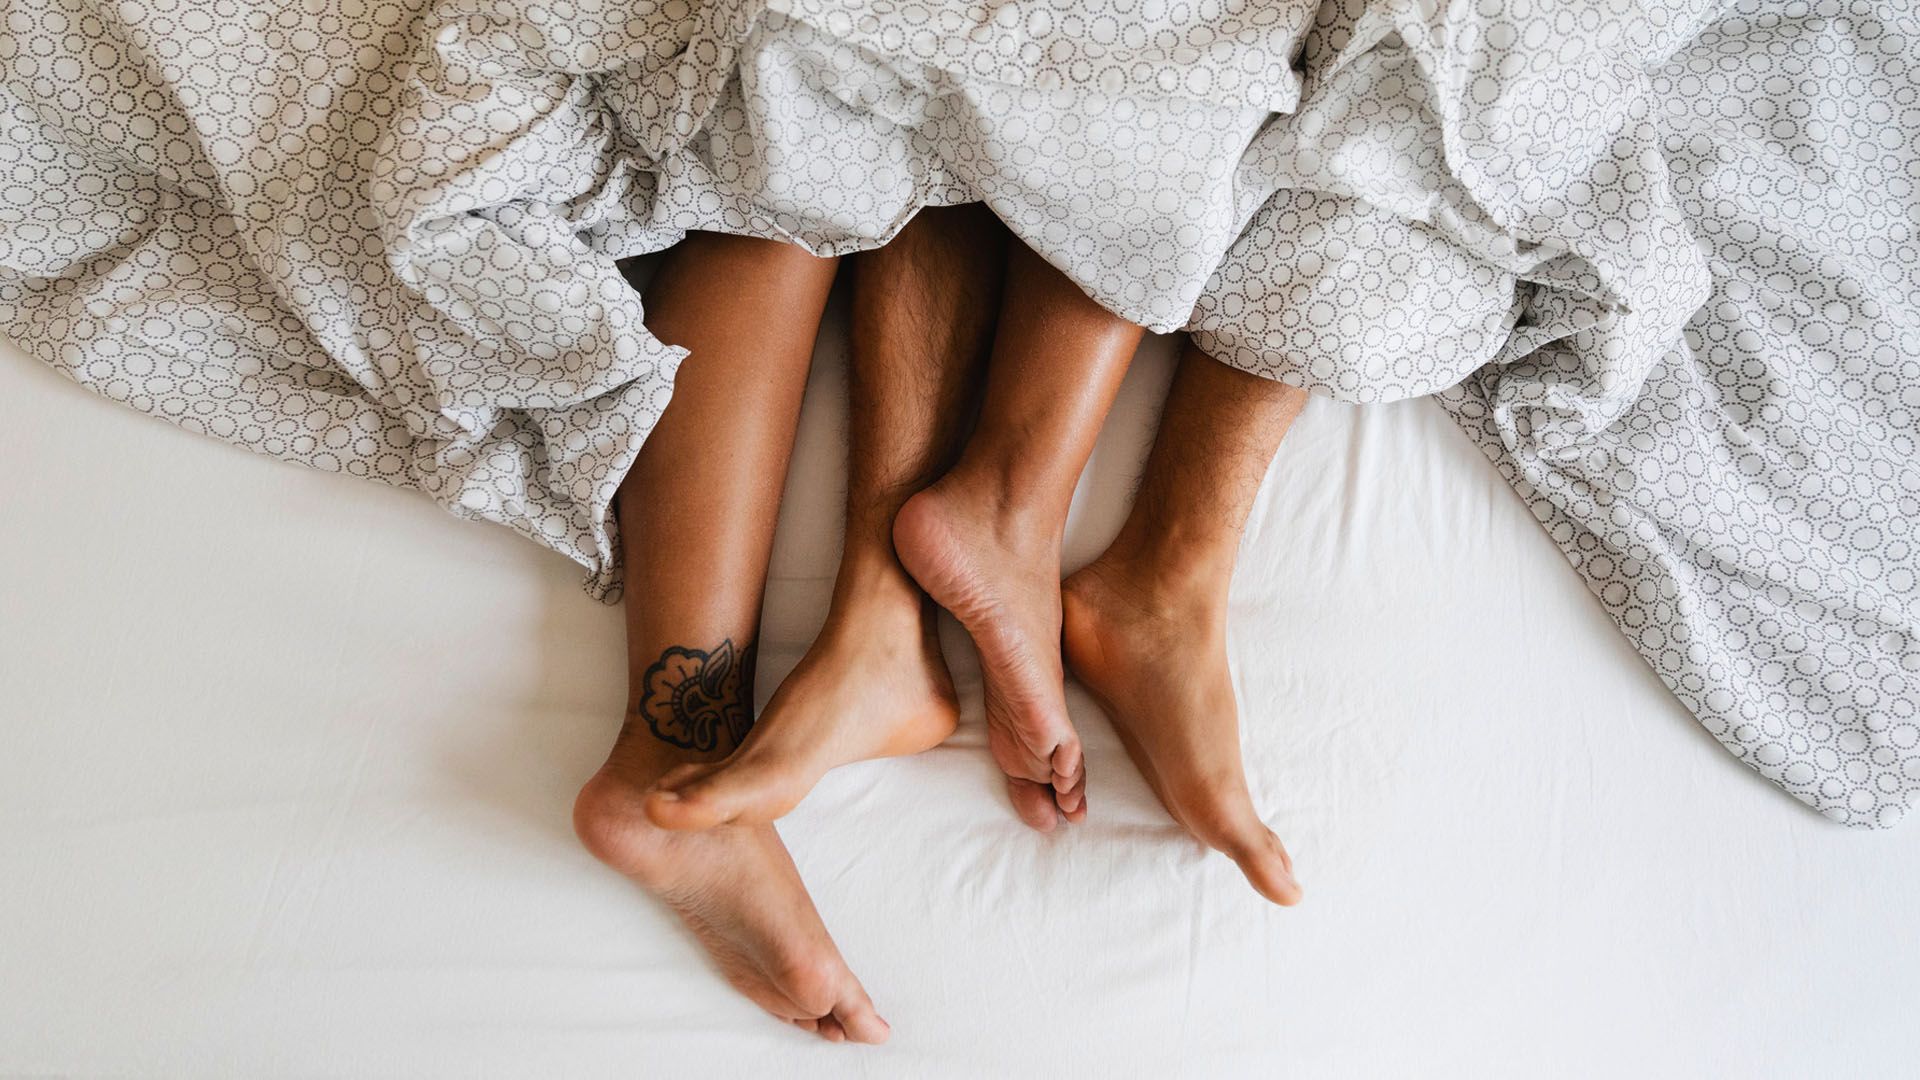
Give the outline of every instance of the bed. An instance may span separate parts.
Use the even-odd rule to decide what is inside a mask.
[[[831,775],[780,828],[839,944],[895,1030],[884,1048],[831,1047],[771,1021],[729,990],[662,907],[591,860],[570,835],[569,804],[615,733],[625,685],[619,612],[585,595],[577,566],[495,527],[459,521],[416,494],[287,466],[139,417],[0,345],[0,1075],[1378,1076],[1901,1076],[1920,1066],[1912,1008],[1920,989],[1920,852],[1908,830],[1870,832],[1833,826],[1734,760],[1669,696],[1479,449],[1429,400],[1363,408],[1313,400],[1269,474],[1241,556],[1230,631],[1248,764],[1261,810],[1290,845],[1308,897],[1293,911],[1261,903],[1230,863],[1189,841],[1159,809],[1092,702],[1069,690],[1089,758],[1091,816],[1084,826],[1040,837],[1013,818],[983,743],[977,670],[955,625],[943,631],[969,711],[949,744],[910,760],[854,765]],[[835,321],[822,338],[780,523],[762,644],[763,701],[818,628],[831,589],[842,490],[844,346]],[[1077,495],[1066,561],[1084,563],[1119,525],[1172,367],[1168,342],[1154,339],[1138,359]]]

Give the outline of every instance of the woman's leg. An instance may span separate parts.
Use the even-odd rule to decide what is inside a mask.
[[[1060,813],[1075,821],[1085,815],[1081,745],[1065,710],[1061,653],[1060,544],[1072,493],[1143,331],[1103,309],[1058,271],[1017,241],[1011,245],[1005,293],[992,350],[980,422],[952,471],[902,505],[892,531],[900,562],[933,599],[955,615],[974,638],[983,665],[990,750],[1008,778],[1015,809],[1029,825],[1051,830]]]
[[[955,727],[958,702],[935,635],[934,608],[896,559],[891,534],[899,506],[948,467],[991,335],[1005,257],[1006,233],[990,212],[979,205],[923,211],[886,247],[854,257],[849,382],[849,475],[845,538],[830,611],[815,644],[779,688],[740,751],[716,766],[691,766],[665,778],[646,807],[653,820],[668,827],[693,830],[731,821],[769,821],[793,808],[828,769],[850,761],[920,752],[943,741]]]
[[[1211,359],[1189,343],[1185,348],[1130,516],[1110,548],[1064,585],[1064,644],[1067,663],[1106,708],[1133,759],[1174,818],[1199,840],[1233,857],[1257,891],[1278,904],[1295,904],[1301,895],[1288,855],[1254,810],[1240,755],[1237,709],[1227,658],[1225,632],[1228,591],[1243,526],[1281,439],[1305,402],[1306,392],[1239,371]]]
[[[643,795],[659,776],[679,764],[723,758],[752,725],[754,648],[775,522],[814,341],[836,267],[784,243],[696,232],[670,252],[647,291],[648,328],[660,339],[691,350],[679,370],[672,399],[621,486],[618,501],[625,569],[630,688],[625,722],[607,761],[580,792],[574,818],[587,849],[670,906],[700,940],[732,984],[772,1014],[835,1040],[882,1041],[888,1030],[834,946],[778,836],[769,825],[729,827],[695,834],[659,830],[642,813]]]

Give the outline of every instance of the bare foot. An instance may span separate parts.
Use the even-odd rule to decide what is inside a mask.
[[[831,1041],[884,1042],[890,1032],[827,932],[780,838],[770,825],[728,826],[696,833],[668,832],[653,825],[642,812],[642,799],[659,769],[616,746],[614,756],[581,790],[575,806],[575,828],[588,850],[668,905],[691,930],[732,985],[772,1015]]]
[[[828,769],[853,761],[918,753],[944,742],[957,725],[958,707],[952,680],[939,651],[932,609],[917,587],[894,565],[842,584],[823,630],[800,663],[782,683],[738,750],[717,764],[683,766],[664,776],[646,801],[646,813],[657,825],[676,830],[704,829],[727,823],[769,822],[793,809]]]
[[[894,520],[894,543],[902,565],[935,602],[954,614],[973,638],[982,661],[990,751],[1007,776],[1013,804],[1024,822],[1043,831],[1054,828],[1059,814],[1075,822],[1085,817],[1084,772],[1080,742],[1066,711],[1060,650],[1061,614],[1058,531],[1021,520],[998,500],[994,484],[972,480],[955,471],[908,500]]]
[[[1256,815],[1240,756],[1237,710],[1226,654],[1224,606],[1201,591],[1168,595],[1151,587],[1157,578],[1105,556],[1069,578],[1063,587],[1065,655],[1070,668],[1108,712],[1128,752],[1172,817],[1195,838],[1233,858],[1258,893],[1281,906],[1297,903],[1302,894],[1284,846]]]

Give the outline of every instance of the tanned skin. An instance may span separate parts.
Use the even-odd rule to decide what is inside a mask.
[[[1189,343],[1184,347],[1144,475],[1128,519],[1107,551],[1064,584],[1064,648],[1068,665],[1108,712],[1130,755],[1173,817],[1198,840],[1233,857],[1257,892],[1279,905],[1297,904],[1302,893],[1286,850],[1254,810],[1241,759],[1236,701],[1225,648],[1228,592],[1244,526],[1279,443],[1305,404],[1306,392],[1220,364]]]
[[[837,267],[787,244],[694,232],[668,254],[646,291],[647,328],[661,340],[691,350],[679,369],[672,398],[619,489],[617,504],[626,574],[625,599],[630,687],[625,720],[607,760],[576,799],[575,826],[588,850],[669,906],[696,936],[729,982],[772,1015],[833,1041],[882,1042],[889,1031],[831,939],[774,828],[770,824],[732,825],[696,833],[661,830],[642,812],[645,793],[661,775],[681,764],[719,760],[734,750],[753,725],[753,660],[774,528],[814,342]]]
[[[1072,492],[1143,331],[1106,311],[1019,241],[1005,238],[1005,286],[996,311],[987,288],[996,260],[980,238],[1002,234],[983,209],[954,232],[889,257],[907,236],[872,256],[859,281],[877,289],[856,304],[851,430],[864,439],[852,453],[848,536],[833,616],[811,655],[771,705],[766,733],[743,755],[714,768],[680,770],[647,807],[656,823],[691,830],[724,821],[767,821],[795,804],[828,767],[861,757],[908,752],[950,726],[950,683],[936,653],[923,596],[953,613],[972,635],[982,660],[990,750],[1007,777],[1013,803],[1021,818],[1042,831],[1085,816],[1085,780],[1080,741],[1066,713],[1060,647],[1060,544]],[[989,348],[978,424],[949,468],[947,450],[982,348]],[[856,617],[874,619],[878,635],[856,626]]]
[[[845,537],[832,602],[824,627],[803,659],[780,687],[738,753],[716,765],[687,765],[666,776],[646,804],[655,823],[674,829],[701,829],[735,821],[770,822],[795,806],[828,769],[850,761],[920,752],[945,740],[957,724],[958,700],[936,636],[935,606],[901,565],[892,542],[894,521],[903,503],[951,467],[991,344],[1008,242],[1005,229],[983,205],[923,210],[891,244],[852,258],[848,484]]]

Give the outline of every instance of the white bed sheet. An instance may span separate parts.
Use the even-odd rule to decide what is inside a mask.
[[[1876,835],[1835,828],[1746,770],[1689,719],[1616,632],[1512,492],[1438,409],[1425,402],[1361,409],[1315,401],[1295,427],[1264,489],[1235,583],[1231,638],[1256,797],[1295,855],[1308,899],[1290,912],[1260,903],[1228,862],[1185,840],[1152,799],[1095,707],[1073,691],[1091,774],[1089,823],[1048,838],[1026,831],[1006,809],[979,723],[977,670],[953,626],[945,638],[970,708],[960,734],[932,754],[838,770],[781,827],[826,919],[895,1031],[882,1049],[829,1047],[774,1023],[729,990],[663,910],[581,852],[568,829],[570,799],[612,739],[624,691],[619,613],[584,596],[576,567],[496,528],[458,522],[416,495],[284,466],[131,414],[0,345],[0,1073],[778,1076],[1898,1076],[1918,1069],[1920,848],[1911,829]],[[764,696],[803,649],[825,611],[837,544],[844,424],[842,347],[831,326],[814,377],[782,520],[763,640]],[[1171,367],[1163,341],[1137,363],[1084,481],[1069,534],[1069,563],[1088,560],[1118,525]]]

